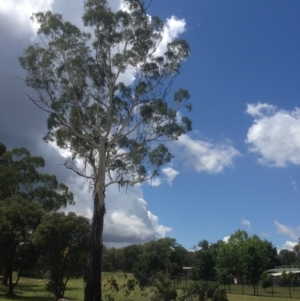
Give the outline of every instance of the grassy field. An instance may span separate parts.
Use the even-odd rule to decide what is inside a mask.
[[[0,301],[16,300],[17,301],[52,301],[55,299],[53,295],[49,294],[45,289],[46,280],[37,279],[21,278],[20,281],[15,290],[16,297],[10,298],[5,297],[6,287],[0,285]],[[244,285],[244,295],[242,295],[242,287],[239,285],[231,285],[231,294],[227,293],[229,301],[290,301],[288,288],[274,287],[273,292],[273,298],[272,295],[272,290],[269,288],[266,293],[264,289],[259,288],[259,296],[253,296],[253,291],[252,287]],[[82,301],[83,299],[84,284],[82,279],[71,279],[68,284],[64,298],[73,301]],[[147,301],[149,297],[149,292],[146,292],[148,295],[144,297],[143,293],[137,288],[130,296],[129,298],[125,298],[124,291],[120,291],[115,297],[115,300],[122,301],[120,300],[137,301]],[[124,283],[126,280],[122,273],[116,273],[112,274],[108,273],[103,273],[104,282],[103,295],[111,293],[108,284],[105,285],[107,279],[108,279],[112,276],[120,283]],[[291,289],[292,295],[292,299],[296,300],[300,300],[300,288]],[[185,286],[184,280],[179,286]],[[228,292],[228,287],[226,287],[227,291]]]

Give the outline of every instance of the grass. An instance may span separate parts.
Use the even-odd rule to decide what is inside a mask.
[[[11,298],[7,298],[5,295],[7,287],[0,285],[0,301],[6,301],[10,300],[17,301],[53,301],[55,300],[54,296],[45,290],[46,280],[27,278],[21,278],[15,289],[15,296]],[[259,296],[253,296],[253,290],[251,286],[244,285],[244,295],[242,295],[242,285],[231,285],[231,294],[228,293],[228,300],[231,301],[290,301],[288,288],[276,287],[273,288],[273,298],[271,288],[268,289],[266,293],[260,286],[258,292]],[[71,279],[68,283],[64,298],[71,301],[83,301],[84,284],[82,279]],[[143,292],[137,288],[130,296],[129,298],[126,298],[123,289],[115,296],[115,300],[120,301],[124,300],[133,301],[147,301],[150,296],[143,296]],[[103,273],[103,295],[110,294],[109,285],[106,280],[112,277],[117,280],[119,284],[125,283],[127,280],[122,273]],[[291,289],[292,295],[292,299],[296,300],[300,300],[300,288]],[[178,287],[185,287],[185,281],[182,281]],[[132,277],[132,274],[127,277]],[[228,287],[226,287],[227,291],[228,292]]]
[[[284,287],[274,286],[272,292],[272,288],[268,288],[266,291],[258,285],[258,296],[262,298],[264,299],[262,300],[274,300],[274,301],[278,299],[281,300],[290,300],[289,295],[289,291],[288,287]],[[245,296],[243,295],[254,297],[253,294],[253,287],[248,285],[244,285],[242,289],[242,285],[231,285],[230,291],[230,295],[229,292],[228,286],[226,286],[226,289],[228,296],[236,296],[242,300],[245,300],[241,298],[241,297]],[[291,295],[292,299],[295,299],[300,300],[300,288],[298,287],[294,287],[296,288],[291,288]],[[242,294],[242,290],[243,288],[244,290],[244,294]],[[238,300],[233,297],[232,301],[233,300]],[[256,298],[255,300],[260,300]],[[248,300],[252,300],[254,299],[250,299]],[[249,299],[244,299],[247,300]]]

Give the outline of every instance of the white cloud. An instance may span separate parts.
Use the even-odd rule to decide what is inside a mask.
[[[227,236],[223,238],[223,241],[226,243],[228,243],[230,236]]]
[[[287,241],[286,241],[284,245],[283,245],[281,249],[286,249],[292,251],[294,247],[294,246],[298,244],[297,242]]]
[[[266,115],[272,114],[275,110],[275,106],[264,103],[259,103],[257,104],[247,104],[247,107],[246,112],[250,115],[254,117],[263,117]]]
[[[184,149],[184,159],[187,165],[191,166],[196,169],[196,171],[200,172],[219,173],[223,171],[225,167],[229,167],[233,166],[233,159],[240,154],[235,148],[228,143],[214,143],[201,140],[193,140],[187,135],[181,135],[175,144]]]
[[[167,49],[167,44],[171,42],[173,40],[179,37],[185,30],[186,23],[184,19],[178,19],[174,16],[170,17],[172,18],[166,20],[164,27],[162,40],[154,54],[156,56],[163,56]]]
[[[147,206],[147,202],[143,199],[143,195],[141,185],[135,185],[134,187],[120,188],[116,185],[111,185],[106,190],[106,211],[104,227],[104,243],[109,247],[120,247],[134,243],[139,244],[158,238],[164,237],[172,228],[159,224],[159,218],[150,211]],[[69,177],[65,181],[66,184],[74,194],[76,205],[68,207],[63,211],[73,211],[79,214],[92,218],[93,207],[92,196],[90,191],[88,182],[84,180],[70,171]],[[62,160],[69,157],[69,152],[58,148],[55,144],[48,144],[60,155]]]
[[[258,103],[259,104],[248,104],[246,112],[255,118],[253,124],[249,129],[247,135],[246,143],[249,144],[250,151],[259,155],[260,156],[259,163],[279,167],[283,167],[290,163],[298,165],[300,164],[300,109],[296,108],[291,112],[277,109],[276,107],[271,105]]]
[[[297,184],[295,180],[291,180],[291,183],[294,190],[298,190],[298,188]]]
[[[171,167],[164,167],[166,168],[162,168],[162,174],[159,176],[149,180],[147,182],[150,186],[157,187],[165,183],[166,182],[171,186],[173,181],[175,178],[175,177],[180,173]]]
[[[0,2],[0,16],[4,19],[11,35],[20,36],[24,34],[29,34],[33,35],[37,30],[37,24],[33,23],[30,19],[33,13],[47,10],[51,10],[54,0],[6,0]]]
[[[148,182],[150,186],[157,187],[161,185],[162,183],[162,181],[160,177],[156,177],[147,181]]]
[[[249,220],[243,219],[242,222],[243,227],[244,226],[249,230],[251,230],[251,224]]]
[[[293,239],[298,239],[299,233],[298,235],[298,231],[297,231],[291,227],[289,227],[285,225],[278,223],[280,222],[274,221],[274,225],[276,226],[277,230],[278,233],[286,235]]]
[[[149,211],[147,211],[148,215],[148,216],[151,221],[152,226],[155,232],[156,238],[162,238],[166,236],[166,233],[171,231],[172,229],[172,228],[161,225],[158,222],[158,217],[154,215]]]
[[[179,173],[179,172],[174,169],[170,167],[166,167],[162,169],[163,172],[166,177],[166,181],[167,181],[169,185],[172,185],[172,183],[175,178]]]

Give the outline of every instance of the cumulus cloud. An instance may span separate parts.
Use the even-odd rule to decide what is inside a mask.
[[[173,15],[170,19],[166,19],[166,21],[164,27],[162,40],[154,54],[156,56],[162,56],[166,52],[168,43],[169,43],[173,40],[179,37],[185,30],[186,23],[184,19],[178,19],[174,16]]]
[[[283,167],[290,163],[291,164],[300,165],[300,109],[296,108],[292,111],[281,110],[272,105],[259,103],[257,104],[248,104],[246,112],[251,115],[254,119],[253,125],[248,130],[246,142],[249,146],[251,152],[258,154],[260,156],[259,161],[260,163],[278,167]]]
[[[278,222],[279,221],[274,221],[274,225],[276,226],[277,230],[278,233],[286,235],[293,239],[298,239],[299,235],[298,232],[300,232],[296,230],[291,227],[289,227]]]
[[[179,173],[179,172],[174,169],[170,167],[166,167],[162,169],[162,171],[164,174],[166,178],[167,183],[170,185],[172,185],[172,183],[175,178]]]
[[[146,202],[143,198],[141,187],[138,185],[136,186],[125,189],[124,188],[119,191],[117,186],[110,186],[107,191],[106,196],[107,211],[105,219],[104,236],[104,241],[106,245],[111,246],[120,243],[124,244],[143,243],[158,238],[164,237],[167,232],[171,231],[172,228],[161,225],[157,216],[152,213],[148,208]]]
[[[249,220],[245,219],[242,220],[242,225],[244,226],[249,230],[251,230],[251,224]]]
[[[227,236],[223,238],[223,241],[226,243],[228,243],[230,236]]]
[[[294,247],[294,246],[298,244],[297,242],[287,241],[285,243],[281,248],[282,249],[286,249],[292,251]]]
[[[1,19],[5,22],[7,27],[11,35],[20,36],[24,34],[29,34],[34,35],[38,29],[37,24],[33,23],[30,19],[33,13],[48,10],[52,10],[54,0],[22,0],[24,1],[16,0],[6,0],[0,2],[0,13]]]
[[[111,185],[106,190],[106,211],[104,227],[104,242],[107,247],[122,247],[126,245],[144,243],[154,239],[164,237],[172,228],[159,224],[159,218],[148,209],[147,202],[143,199],[143,195],[141,185],[135,185],[134,187],[120,188],[116,185]],[[70,172],[69,177],[64,181],[74,193],[76,205],[67,208],[65,211],[73,211],[79,214],[92,218],[93,207],[92,196],[90,191],[88,182]],[[60,154],[62,160],[69,157],[70,153],[68,151],[59,149],[54,142],[48,145],[53,148],[56,152]]]
[[[179,137],[176,143],[178,147],[183,149],[184,157],[186,164],[194,168],[199,172],[218,173],[222,172],[224,168],[233,166],[233,159],[240,154],[233,146],[226,142],[222,143],[214,143],[201,140],[195,140],[191,139],[188,135],[183,135]]]
[[[157,187],[165,183],[167,183],[171,186],[173,181],[175,178],[179,173],[179,172],[171,167],[164,167],[163,169],[162,167],[162,172],[160,176],[149,180],[147,182],[150,186]]]

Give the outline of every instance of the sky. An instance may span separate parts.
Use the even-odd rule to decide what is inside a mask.
[[[292,249],[300,236],[300,34],[300,0],[277,1],[261,0],[244,1],[234,0],[221,1],[211,0],[153,0],[148,9],[149,15],[156,15],[165,22],[164,37],[159,51],[165,50],[166,43],[176,38],[187,39],[191,49],[191,56],[183,65],[173,87],[189,89],[193,109],[189,116],[193,122],[193,130],[167,146],[174,155],[174,160],[164,168],[165,175],[143,184],[126,189],[110,186],[106,194],[107,211],[105,219],[104,242],[109,247],[122,247],[126,245],[144,243],[150,240],[167,236],[174,238],[187,249],[191,249],[203,239],[213,242],[227,237],[239,229],[247,231],[249,235],[255,234],[272,242],[278,249]],[[55,144],[47,144],[41,139],[46,133],[46,116],[28,100],[25,93],[34,93],[22,82],[26,74],[19,65],[18,58],[29,45],[39,41],[36,34],[37,26],[28,19],[33,12],[49,10],[63,14],[64,18],[82,28],[83,0],[8,0],[0,2],[0,140],[10,149],[23,146],[29,149],[32,155],[43,156],[47,162],[43,172],[55,174],[60,181],[68,185],[75,195],[76,205],[65,210],[92,217],[92,197],[86,182],[62,166],[67,153],[58,149]],[[122,0],[108,0],[114,12],[122,7]],[[127,73],[123,79],[129,84],[134,78],[134,74]]]

